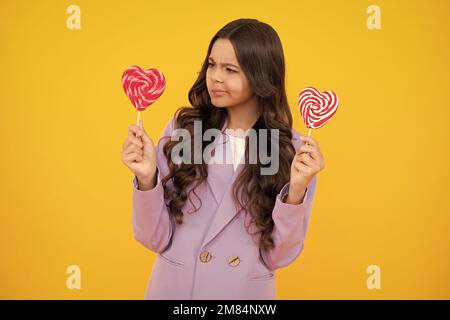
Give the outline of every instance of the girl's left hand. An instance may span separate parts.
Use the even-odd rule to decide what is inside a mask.
[[[312,137],[304,136],[299,137],[303,143],[297,151],[293,159],[291,166],[290,189],[301,192],[306,190],[309,183],[315,175],[325,167],[325,163],[318,144]]]

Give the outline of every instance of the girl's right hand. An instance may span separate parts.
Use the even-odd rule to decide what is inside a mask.
[[[156,151],[153,142],[144,129],[141,120],[139,126],[133,124],[129,125],[128,136],[122,147],[122,161],[137,178],[139,182],[147,185],[152,184],[156,175]]]

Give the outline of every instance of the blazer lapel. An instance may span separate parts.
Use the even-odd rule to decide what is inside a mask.
[[[225,123],[218,138],[215,142],[215,156],[224,163],[212,163],[208,165],[208,175],[207,182],[217,203],[213,218],[203,242],[203,246],[212,241],[236,215],[242,209],[235,204],[232,187],[234,182],[246,165],[243,163],[238,164],[236,171],[234,171],[232,162],[231,145],[228,136],[224,133],[227,123]]]
[[[214,152],[214,156],[219,163],[210,163],[208,166],[208,176],[207,181],[215,199],[217,206],[221,202],[224,195],[231,181],[234,174],[233,168],[232,164],[228,164],[222,157],[229,153],[229,146],[226,135],[222,134],[218,137],[218,141],[215,142]],[[226,163],[221,163],[220,161],[224,162]]]

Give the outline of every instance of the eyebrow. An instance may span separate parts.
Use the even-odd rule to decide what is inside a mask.
[[[239,67],[233,64],[229,63],[223,63],[222,66],[232,66],[239,69]],[[209,57],[209,60],[213,60],[211,61],[215,62],[213,58],[211,57]]]

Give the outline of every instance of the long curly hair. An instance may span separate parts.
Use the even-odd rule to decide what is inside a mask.
[[[285,90],[285,61],[281,42],[275,30],[269,25],[254,19],[238,19],[227,24],[215,34],[210,43],[198,77],[190,90],[188,96],[191,106],[180,107],[175,113],[175,128],[186,128],[194,137],[194,120],[202,121],[202,135],[208,129],[214,128],[220,130],[227,119],[227,109],[213,106],[206,86],[206,73],[208,66],[208,58],[216,39],[229,39],[233,46],[239,63],[249,82],[250,88],[256,96],[262,111],[260,116],[252,128],[256,130],[267,129],[269,142],[271,129],[279,129],[279,166],[276,175],[260,175],[260,168],[266,166],[259,161],[259,155],[256,163],[249,163],[249,152],[248,137],[246,137],[245,160],[245,167],[233,185],[233,196],[236,203],[247,209],[259,235],[259,246],[267,250],[275,247],[271,236],[274,225],[272,214],[277,195],[290,178],[290,169],[295,150],[292,144],[292,118]],[[171,151],[179,141],[168,141],[162,148],[168,162],[169,174],[163,178],[164,194],[170,213],[180,225],[183,220],[182,208],[193,191],[195,195],[195,188],[208,178],[208,164],[202,159],[202,164],[188,163],[175,164],[171,158]],[[202,141],[202,151],[210,143]],[[270,142],[266,150],[271,150]],[[259,146],[259,137],[256,145]]]

